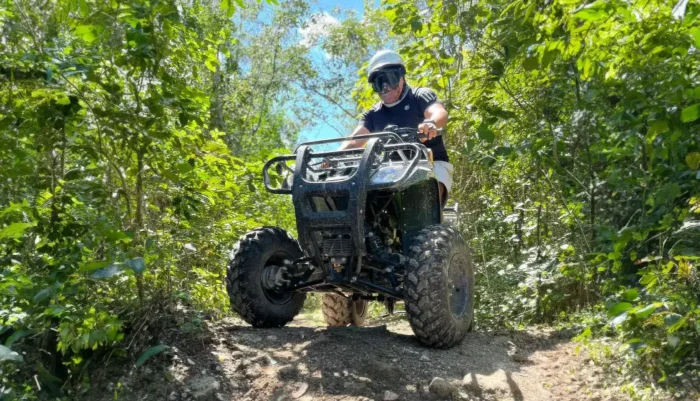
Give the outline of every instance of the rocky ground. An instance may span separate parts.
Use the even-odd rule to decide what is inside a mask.
[[[141,367],[132,369],[127,375],[108,381],[87,397],[92,400],[155,400],[186,401],[195,400],[256,401],[319,400],[323,401],[458,400],[537,400],[622,400],[626,399],[595,364],[584,355],[577,353],[568,333],[552,331],[494,332],[473,332],[460,346],[447,350],[427,349],[418,343],[405,319],[378,320],[365,327],[326,328],[317,322],[302,317],[283,329],[254,329],[239,319],[229,319],[209,325],[207,329],[195,336],[172,332],[167,340],[173,347],[170,351],[153,358]]]

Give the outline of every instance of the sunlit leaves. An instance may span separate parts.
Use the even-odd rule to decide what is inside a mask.
[[[608,310],[608,314],[611,316],[617,316],[633,308],[632,304],[628,302],[621,302],[616,304]]]
[[[697,120],[700,116],[700,103],[683,108],[681,112],[681,122],[691,122]]]
[[[16,223],[12,223],[7,226],[0,229],[0,240],[9,238],[14,239],[21,237],[26,230],[36,225],[34,222],[30,223],[24,223],[18,222]]]
[[[695,170],[696,170],[700,169],[700,152],[692,152],[687,155],[686,155],[685,159],[686,163],[690,169]]]
[[[605,9],[606,2],[599,0],[595,2],[585,6],[580,10],[575,13],[574,16],[579,19],[593,21],[601,19],[607,16]]]
[[[83,40],[89,43],[95,42],[96,36],[95,27],[91,25],[80,25],[75,28],[74,33]]]

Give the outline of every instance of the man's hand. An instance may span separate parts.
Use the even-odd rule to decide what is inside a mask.
[[[421,138],[421,142],[425,142],[434,138],[438,136],[438,129],[434,121],[427,119],[420,123],[418,127],[419,132],[428,136]]]

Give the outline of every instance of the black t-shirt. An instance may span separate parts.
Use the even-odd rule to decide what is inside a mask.
[[[435,92],[428,88],[412,88],[405,84],[403,99],[397,104],[391,107],[384,105],[381,101],[374,105],[373,108],[364,113],[361,118],[360,123],[371,132],[378,132],[384,130],[387,125],[395,125],[401,128],[406,127],[417,127],[425,119],[424,114],[426,109],[431,105],[435,103],[440,103]],[[442,136],[438,136],[423,143],[432,150],[434,160],[450,162],[443,141]]]

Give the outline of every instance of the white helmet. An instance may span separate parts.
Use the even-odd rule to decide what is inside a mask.
[[[379,70],[385,67],[390,66],[402,66],[402,72],[405,73],[405,65],[400,55],[394,51],[390,50],[380,50],[370,59],[368,68],[367,69],[367,73],[368,81],[372,81],[371,80],[374,74]]]

